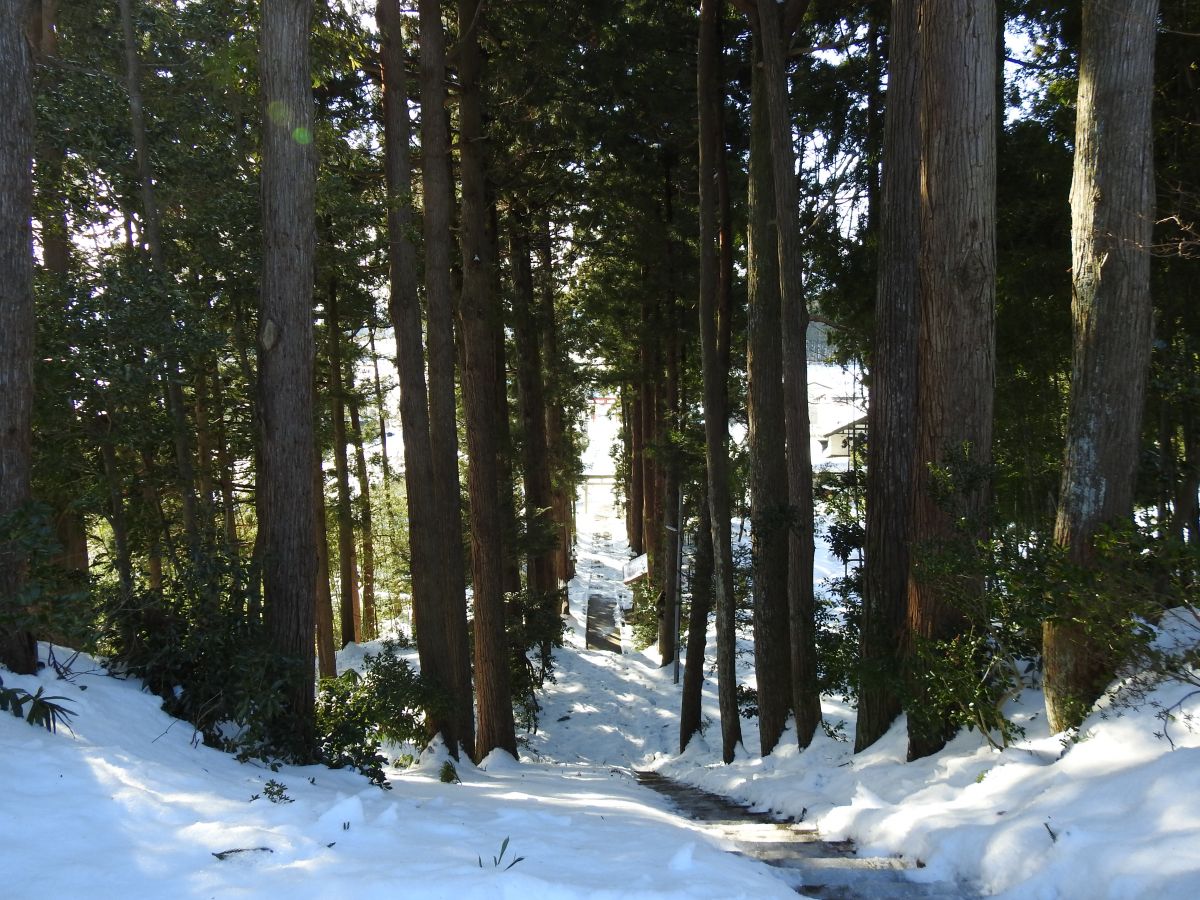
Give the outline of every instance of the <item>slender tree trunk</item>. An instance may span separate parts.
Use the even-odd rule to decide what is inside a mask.
[[[705,647],[709,613],[713,602],[713,552],[711,523],[706,493],[701,485],[701,495],[698,499],[698,517],[691,583],[691,598],[680,716],[680,753],[684,751],[693,735],[700,731],[702,720],[702,694],[705,666]]]
[[[644,535],[645,490],[644,481],[644,459],[645,453],[642,408],[643,400],[639,386],[629,385],[622,391],[622,411],[627,415],[626,424],[629,430],[631,451],[629,459],[630,477],[630,490],[628,499],[629,519],[628,526],[630,549],[636,556],[645,552]]]
[[[381,465],[385,494],[391,482],[390,462],[387,449],[388,427],[388,414],[386,401],[379,370],[379,357],[375,345],[375,329],[373,325],[369,328],[369,344],[373,373],[373,385],[380,439],[381,455]],[[411,209],[408,213],[409,224],[411,228]],[[411,205],[411,193],[406,201]]]
[[[814,552],[812,478],[807,383],[807,336],[808,314],[803,292],[802,253],[797,211],[798,200],[788,98],[784,24],[780,20],[780,9],[773,0],[758,0],[759,31],[762,41],[765,89],[771,132],[771,154],[775,199],[781,302],[788,485],[791,524],[788,559],[788,585],[793,694],[797,739],[801,747],[807,747],[822,717],[816,678],[813,566]]]
[[[751,118],[748,199],[749,210],[747,281],[749,303],[747,367],[752,532],[755,662],[758,694],[760,749],[763,755],[771,753],[782,735],[792,706],[790,641],[787,583],[789,507],[779,488],[786,483],[782,347],[780,335],[780,297],[774,190],[770,161],[770,130],[761,65],[752,69]],[[761,38],[755,37],[755,60],[761,60]]]
[[[547,415],[543,377],[541,318],[535,311],[534,287],[526,220],[520,219],[512,225],[510,233],[510,251],[514,284],[512,299],[519,403],[523,436],[523,473],[525,500],[525,528],[534,543],[528,558],[527,581],[530,591],[536,596],[542,597],[558,590],[554,559],[555,545],[536,543],[552,531],[554,524],[551,516],[553,503],[547,428]]]
[[[324,487],[324,475],[321,463],[318,459],[314,468],[314,485],[317,567],[315,602],[315,619],[319,678],[336,677],[336,648],[334,634],[334,618],[330,577],[326,509]]]
[[[661,665],[666,666],[674,662],[678,652],[677,615],[680,597],[679,555],[682,523],[680,513],[680,462],[669,433],[679,426],[680,334],[683,330],[677,299],[673,295],[667,302],[669,316],[665,341],[666,365],[664,433],[664,451],[666,457],[663,461],[664,484],[663,497],[664,535],[661,566],[664,602],[659,621],[658,637]]]
[[[313,106],[308,58],[311,0],[265,0],[263,5],[260,56],[263,127],[262,191],[264,251],[260,293],[258,345],[259,372],[258,389],[262,458],[257,490],[260,528],[265,529],[262,566],[266,625],[276,651],[297,663],[286,693],[288,737],[294,740],[298,757],[311,754],[313,743],[314,600],[317,563],[312,474],[316,465],[313,426],[313,291],[315,159],[312,142]]]
[[[718,351],[717,291],[718,279],[716,184],[717,152],[721,138],[719,119],[720,97],[718,24],[723,4],[718,0],[701,0],[698,60],[699,155],[699,306],[703,376],[707,490],[713,550],[715,600],[717,612],[717,660],[723,761],[730,764],[741,741],[741,727],[736,695],[736,633],[730,529],[728,440],[727,373],[719,367]]]
[[[215,361],[206,359],[197,375],[195,383],[194,412],[196,424],[197,482],[199,493],[200,526],[205,546],[211,550],[215,534],[214,505],[215,489],[213,476],[215,460],[215,440],[212,427],[210,385],[208,372],[215,369]]]
[[[508,393],[505,330],[502,305],[491,322],[495,370],[493,379],[494,401],[492,405],[496,431],[497,499],[501,517],[502,590],[514,600],[522,588],[521,563],[516,545],[519,530],[517,514],[515,457],[511,424],[511,413]],[[502,285],[497,266],[493,266],[493,275],[489,293],[496,298],[502,297]],[[489,238],[489,259],[498,259],[498,244]]]
[[[463,556],[455,378],[454,306],[451,255],[451,223],[454,192],[450,180],[449,137],[446,110],[444,34],[439,0],[421,0],[419,7],[421,58],[420,64],[422,109],[421,126],[425,269],[428,343],[429,412],[435,510],[442,585],[441,615],[444,620],[447,687],[453,699],[457,740],[470,751],[475,733],[472,715],[471,662],[467,625],[465,590],[466,576]]]
[[[233,462],[223,412],[217,419],[216,450],[216,462],[218,469],[223,521],[223,539],[225,551],[234,569],[235,576],[240,585],[241,579],[240,544],[237,527],[237,508],[234,491],[233,470]],[[222,382],[219,374],[214,376],[214,405],[219,410],[224,410]]]
[[[32,163],[34,123],[30,49],[25,36],[24,4],[11,2],[0,5],[0,105],[5,109],[7,123],[0,131],[0,519],[21,513],[31,499],[34,326],[32,215]],[[0,609],[20,615],[28,562],[18,543],[0,534]],[[37,646],[32,632],[23,626],[0,625],[0,662],[14,672],[33,675],[37,668]]]
[[[568,364],[559,348],[557,319],[554,306],[555,288],[553,269],[552,239],[549,219],[542,217],[538,225],[536,245],[538,260],[538,318],[541,330],[542,360],[546,379],[545,390],[547,396],[544,426],[549,457],[547,465],[551,474],[552,504],[551,518],[555,528],[555,550],[554,555],[555,587],[562,590],[574,575],[572,555],[573,509],[576,484],[568,474],[571,449],[570,426],[565,419],[560,381],[562,371]],[[570,612],[567,593],[562,591],[560,611],[564,616]]]
[[[440,732],[453,757],[458,758],[460,747],[473,748],[473,720],[468,660],[452,652],[449,609],[458,610],[460,597],[452,594],[446,568],[463,564],[458,536],[448,548],[442,540],[446,516],[438,509],[428,397],[426,388],[416,252],[409,236],[413,228],[410,165],[408,155],[410,133],[400,13],[397,0],[380,0],[377,13],[382,40],[383,95],[388,203],[390,283],[389,311],[396,337],[408,511],[413,599],[413,620],[422,672],[451,695],[454,707],[430,722],[434,733]],[[437,98],[425,97],[426,108],[442,111],[445,95],[439,92],[444,67],[439,56],[428,64]],[[437,37],[423,36],[422,66],[425,71],[427,51],[441,48],[441,21],[436,2],[423,12],[436,23]],[[426,215],[425,226],[438,223],[447,233],[438,232],[437,240],[448,241],[448,213],[434,201],[434,216]],[[446,286],[432,270],[428,276],[436,282],[435,299],[448,304]],[[463,695],[459,666],[466,662],[467,688]],[[448,256],[441,250],[435,257],[448,266]],[[458,504],[454,497],[452,518],[457,519]],[[437,182],[431,170],[426,182]],[[464,605],[462,635],[466,633]],[[445,139],[442,135],[444,166]]]
[[[916,462],[914,467],[912,545],[915,554],[955,544],[965,553],[974,552],[976,540],[986,534],[986,512],[989,500],[994,372],[995,234],[995,23],[995,0],[924,0],[921,10],[922,96],[922,240]],[[915,643],[950,639],[962,628],[962,615],[949,600],[950,590],[970,594],[983,586],[973,581],[953,587],[920,578],[918,557],[911,568],[908,598],[908,629]],[[909,715],[909,758],[927,756],[943,747],[950,729],[922,687],[921,672],[913,671],[914,700]],[[955,497],[936,497],[930,477],[935,469],[950,470],[971,485]]]
[[[463,266],[461,313],[466,364],[463,374],[463,390],[466,418],[472,560],[477,710],[476,760],[499,748],[517,756],[511,697],[502,576],[501,521],[498,497],[497,435],[495,421],[495,344],[492,336],[500,306],[491,294],[491,254],[485,232],[487,223],[485,134],[483,130],[482,55],[479,43],[480,11],[478,0],[458,0],[460,33],[459,46],[460,117],[462,188],[461,243]]]
[[[916,446],[917,344],[920,291],[920,135],[917,0],[893,0],[884,135],[874,352],[868,409],[867,522],[861,645],[861,680],[854,751],[861,751],[882,737],[901,711],[900,685],[909,564],[909,533],[913,499],[913,464]]]
[[[641,383],[639,388],[642,444],[642,547],[648,558],[649,566],[648,584],[653,582],[653,575],[659,559],[659,541],[662,522],[659,512],[657,452],[658,371],[656,365],[656,348],[655,319],[650,301],[644,299],[642,305],[643,338],[639,341],[641,356]]]
[[[1087,565],[1093,553],[1092,538],[1104,524],[1130,519],[1132,512],[1152,330],[1150,279],[1150,246],[1155,209],[1151,113],[1158,0],[1131,0],[1121,5],[1088,0],[1084,4],[1073,178],[1071,192],[1072,226],[1074,347],[1066,452],[1054,538],[1076,564]],[[1078,725],[1114,675],[1118,662],[1104,644],[1077,623],[1089,610],[1058,608],[1044,626],[1045,694],[1050,726],[1055,732]]]
[[[338,288],[336,280],[331,280],[327,296],[326,313],[328,333],[328,353],[330,369],[330,394],[334,460],[337,489],[337,512],[340,600],[341,646],[360,641],[355,542],[352,500],[350,493],[345,416],[345,376],[341,351],[341,331],[338,308]]]
[[[355,449],[356,476],[358,481],[359,516],[362,536],[362,579],[361,612],[362,618],[361,637],[364,642],[374,639],[378,633],[377,614],[375,604],[375,564],[370,482],[363,441],[358,399],[352,394],[347,398],[351,425],[351,440]]]

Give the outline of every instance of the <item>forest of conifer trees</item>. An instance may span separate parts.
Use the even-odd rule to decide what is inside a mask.
[[[906,711],[910,760],[936,753],[964,725],[1008,741],[1003,705],[1032,661],[1055,732],[1077,727],[1122,665],[1149,659],[1143,624],[1195,599],[1200,545],[1200,38],[1197,0],[874,0],[524,1],[359,0],[3,0],[0,16],[0,123],[0,660],[15,673],[37,670],[36,640],[87,651],[137,678],[214,745],[263,758],[327,762],[336,651],[404,624],[421,663],[409,700],[424,735],[477,762],[533,726],[562,635],[582,465],[580,420],[592,395],[616,396],[622,436],[614,450],[628,546],[650,563],[631,617],[664,666],[686,654],[679,750],[699,730],[705,632],[715,616],[722,758],[732,762],[751,705],[764,757],[786,732],[804,748],[822,726],[821,695],[844,694],[859,708],[855,750],[866,750]],[[863,370],[870,413],[849,468],[813,467],[806,346],[810,322],[827,326],[838,361]],[[836,586],[813,584],[814,547],[825,540],[849,567]],[[753,635],[756,688],[737,684],[737,635]],[[694,555],[686,591],[677,564],[682,539]],[[749,520],[749,556],[732,535]]]

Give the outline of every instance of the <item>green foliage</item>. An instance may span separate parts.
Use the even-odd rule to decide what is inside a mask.
[[[634,646],[637,650],[642,650],[656,642],[658,638],[659,605],[662,601],[662,593],[647,576],[634,584],[632,589],[633,599],[633,607],[627,614],[627,621],[632,625]]]
[[[397,653],[397,643],[384,641],[382,652],[377,656],[365,655],[362,675],[351,669],[336,678],[325,679],[321,682],[316,705],[316,720],[321,761],[332,768],[352,768],[366,776],[374,784],[388,788],[383,768],[387,760],[379,750],[383,742],[424,744],[428,737],[426,717],[445,708],[446,698],[427,683]]]
[[[500,848],[499,854],[492,857],[493,868],[500,868],[510,841],[510,837],[506,836],[503,841]],[[526,858],[522,856],[515,858],[502,868],[507,871]],[[480,868],[484,867],[481,855],[477,860]]]
[[[35,693],[31,694],[22,688],[5,688],[0,678],[0,711],[7,711],[17,718],[24,718],[30,725],[43,727],[54,734],[60,724],[70,730],[70,719],[76,714],[62,704],[70,701],[65,697],[45,694],[42,686],[38,687]]]
[[[116,674],[139,677],[150,691],[162,698],[165,712],[193,723],[205,744],[238,753],[240,759],[252,758],[309,761],[312,755],[283,701],[298,662],[274,651],[262,624],[245,616],[252,581],[230,560],[218,555],[181,565],[179,577],[167,580],[161,593],[137,586],[127,594],[120,586],[106,582],[97,591],[101,613],[100,650],[108,656],[107,667]]]
[[[263,793],[272,803],[283,804],[294,802],[295,799],[286,794],[287,785],[270,778],[263,787]]]
[[[510,646],[510,684],[516,724],[527,731],[536,731],[541,707],[537,694],[543,689],[546,682],[555,683],[553,649],[563,647],[566,624],[559,612],[564,596],[563,589],[539,594],[527,591],[507,595],[508,610],[521,609],[522,616],[508,615],[506,624]]]
[[[447,760],[442,764],[439,773],[439,782],[448,784],[452,783],[457,784],[461,784],[461,780],[458,775],[456,768],[451,761]]]
[[[15,557],[25,561],[26,577],[17,596],[7,596],[0,600],[0,631],[31,631],[40,636],[51,636],[57,642],[85,648],[93,639],[96,625],[90,592],[90,580],[81,573],[66,571],[57,561],[62,549],[54,532],[52,512],[44,503],[31,502],[7,516],[0,517],[0,546],[6,546]]]

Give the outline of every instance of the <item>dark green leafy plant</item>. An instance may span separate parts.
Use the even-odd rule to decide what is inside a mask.
[[[7,711],[17,718],[24,718],[30,725],[43,727],[54,734],[60,724],[70,730],[70,719],[76,714],[72,711],[61,704],[69,701],[67,697],[53,695],[45,695],[43,687],[39,686],[33,695],[21,688],[5,688],[0,679],[0,711]]]
[[[506,836],[503,841],[498,855],[492,857],[493,865],[494,868],[500,868],[510,841],[510,837]],[[524,856],[515,858],[502,868],[505,872],[520,862],[524,860]],[[477,858],[480,869],[484,867],[481,856]]]
[[[446,696],[433,688],[397,654],[398,645],[390,640],[384,642],[380,655],[366,655],[362,674],[350,669],[338,677],[322,680],[316,704],[316,717],[320,757],[331,768],[352,768],[365,775],[374,785],[388,787],[383,769],[386,759],[380,750],[383,741],[423,745],[429,736],[426,724],[427,714],[445,709]]]

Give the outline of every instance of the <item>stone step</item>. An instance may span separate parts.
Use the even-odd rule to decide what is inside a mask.
[[[735,853],[770,866],[798,893],[821,900],[970,900],[978,895],[964,886],[947,882],[925,882],[912,880],[907,875],[920,867],[916,863],[896,857],[859,857],[852,841],[824,841],[813,826],[767,812],[752,810],[734,800],[674,781],[654,772],[635,771],[638,782],[667,798],[680,814],[707,826],[713,834],[733,844]]]

